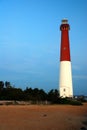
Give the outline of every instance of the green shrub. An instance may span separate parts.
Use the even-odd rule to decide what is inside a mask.
[[[70,105],[79,105],[77,106],[82,105],[83,105],[82,102],[75,100],[70,100]]]

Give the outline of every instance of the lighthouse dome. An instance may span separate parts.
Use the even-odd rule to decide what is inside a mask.
[[[62,24],[67,24],[68,22],[68,20],[67,19],[63,19],[62,22]]]

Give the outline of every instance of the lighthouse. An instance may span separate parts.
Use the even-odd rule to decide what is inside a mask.
[[[64,97],[62,98],[69,97],[73,97],[73,93],[72,78],[72,74],[71,63],[70,50],[69,35],[70,25],[69,27],[68,21],[67,19],[63,19],[61,24],[60,26],[61,34],[61,38],[60,53],[60,74],[59,79],[60,77],[59,81],[59,85],[60,97]]]

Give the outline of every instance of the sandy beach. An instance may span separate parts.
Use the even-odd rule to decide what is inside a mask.
[[[82,105],[84,106],[80,106],[62,105],[23,105],[10,105],[8,106],[4,105],[0,106],[0,130],[81,130],[82,128],[86,128],[83,130],[86,130],[87,128],[87,104]]]

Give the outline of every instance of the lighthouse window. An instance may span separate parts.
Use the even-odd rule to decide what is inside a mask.
[[[66,91],[64,88],[64,93]]]
[[[64,50],[66,50],[66,47],[64,47]]]

